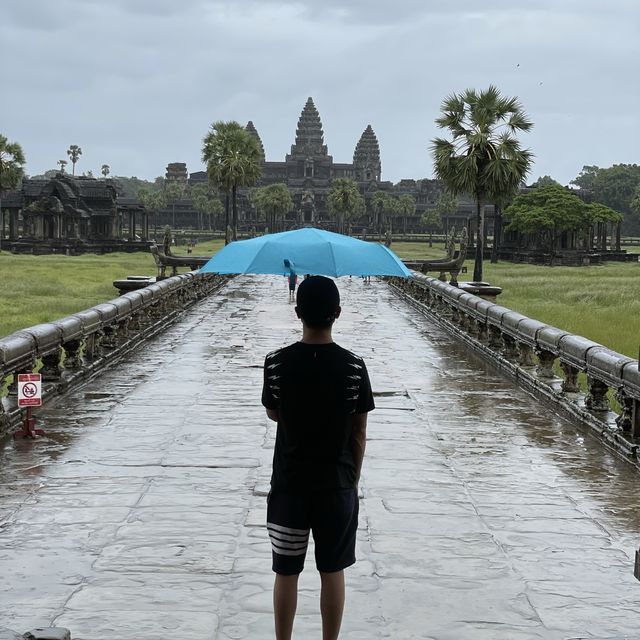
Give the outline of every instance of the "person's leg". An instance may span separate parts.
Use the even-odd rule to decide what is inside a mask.
[[[276,574],[273,595],[274,614],[275,624],[275,632],[277,640],[290,640],[292,635],[292,630],[297,604],[297,587],[299,575],[288,575]]]
[[[323,629],[323,640],[332,640],[338,638],[344,609],[345,597],[344,569],[355,562],[355,549],[359,509],[357,491],[353,488],[319,493],[313,502],[312,528],[315,542],[316,565],[321,577],[321,600],[320,605]]]
[[[304,496],[292,494],[277,490],[271,490],[267,502],[267,528],[272,548],[272,569],[276,574],[273,597],[275,628],[277,640],[290,640],[297,604],[297,586],[299,573],[303,571],[310,530],[306,510]]]
[[[321,582],[321,596],[320,603],[322,622],[322,636],[323,640],[334,640],[338,639],[343,614],[345,598],[345,593],[344,570],[333,572],[320,572]]]

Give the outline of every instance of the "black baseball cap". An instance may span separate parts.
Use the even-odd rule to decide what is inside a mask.
[[[335,314],[340,305],[340,296],[337,286],[332,279],[322,276],[310,276],[302,281],[298,287],[296,301],[296,309],[299,315],[310,328],[328,328],[335,319]]]

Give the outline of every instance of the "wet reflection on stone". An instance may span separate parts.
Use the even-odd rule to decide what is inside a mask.
[[[49,436],[39,441],[8,443],[0,455],[0,626],[23,629],[54,624],[71,628],[74,639],[272,638],[270,550],[264,523],[274,431],[259,402],[264,353],[296,339],[298,326],[282,277],[242,277],[231,283],[220,295],[196,306],[175,326],[126,361],[38,414]],[[343,630],[348,639],[397,638],[496,640],[635,637],[640,623],[639,585],[632,576],[632,556],[640,527],[636,471],[590,436],[562,420],[468,354],[448,336],[396,297],[383,283],[341,279],[344,312],[336,326],[336,340],[367,358],[379,408],[371,416],[363,482],[357,565],[348,571],[349,594]],[[301,586],[296,633],[302,638],[319,637],[318,586],[311,549]]]

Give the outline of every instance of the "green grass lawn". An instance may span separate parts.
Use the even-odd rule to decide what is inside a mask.
[[[485,280],[503,287],[504,292],[498,299],[499,303],[542,321],[592,339],[636,359],[640,340],[640,263],[610,263],[603,266],[581,267],[550,267],[503,263],[493,265],[485,263]],[[37,256],[15,255],[3,251],[0,255],[0,337],[21,328],[56,319],[115,297],[117,293],[111,282],[131,275],[155,275],[156,267],[149,253],[70,256]],[[444,257],[443,244],[399,243],[391,247],[404,259]],[[211,255],[223,245],[222,239],[197,244],[194,250],[195,255]],[[467,260],[468,280],[472,278],[473,262]],[[186,254],[186,247],[180,246],[174,251],[177,255]]]
[[[0,337],[22,328],[57,319],[116,297],[118,292],[113,285],[113,280],[125,278],[130,275],[156,275],[156,268],[152,256],[149,252],[129,253],[116,253],[101,255],[88,254],[80,256],[49,255],[45,256],[15,255],[0,251]],[[223,241],[215,240],[195,245],[194,255],[211,255],[222,246]],[[186,247],[180,246],[173,252],[177,255],[186,255]]]

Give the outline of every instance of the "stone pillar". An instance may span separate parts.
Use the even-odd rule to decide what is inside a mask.
[[[589,376],[588,379],[588,392],[585,398],[585,406],[592,411],[608,411],[610,407],[607,395],[608,388],[606,384],[596,379]]]
[[[504,345],[503,350],[503,354],[506,359],[510,360],[514,360],[519,357],[519,354],[516,341],[513,337],[503,332],[502,338]]]
[[[562,390],[566,393],[578,393],[579,391],[578,379],[579,369],[576,368],[566,363],[561,361],[560,365],[564,375],[564,379],[562,383]]]
[[[502,349],[503,345],[502,333],[499,328],[493,325],[489,325],[489,347],[493,349],[498,351]]]
[[[518,364],[523,367],[532,367],[536,365],[533,349],[531,346],[522,342],[518,342]]]
[[[42,357],[43,367],[41,371],[43,381],[55,381],[59,380],[61,373],[60,363],[61,355],[60,350],[56,349],[54,353]]]
[[[142,213],[143,222],[142,223],[143,230],[142,231],[142,239],[147,242],[149,238],[149,212],[145,209]]]
[[[9,216],[9,239],[14,241],[18,239],[18,210],[11,210]]]
[[[620,406],[621,410],[620,414],[616,419],[616,423],[618,427],[624,434],[629,436],[634,439],[640,435],[640,402],[625,393],[623,389],[618,389],[616,393],[616,400]]]
[[[615,235],[615,250],[620,252],[621,248],[621,221],[616,222]]]
[[[135,234],[135,217],[133,212],[129,210],[129,232],[128,237],[131,242],[134,238]]]
[[[551,379],[556,377],[553,369],[553,365],[556,358],[554,353],[541,349],[536,349],[535,354],[538,359],[537,374],[539,378],[546,379]]]

